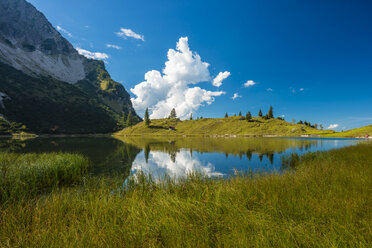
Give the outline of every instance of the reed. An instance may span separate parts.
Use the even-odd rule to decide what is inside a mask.
[[[86,173],[88,165],[87,161],[83,156],[72,154],[59,154],[55,153],[41,154],[27,154],[5,153],[0,153],[0,202],[14,201],[20,199],[29,199],[43,193],[51,191],[52,189],[62,185],[70,185],[80,182],[82,176]]]

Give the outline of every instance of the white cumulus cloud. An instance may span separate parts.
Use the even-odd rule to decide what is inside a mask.
[[[231,75],[231,73],[227,71],[223,72],[221,72],[213,79],[213,83],[212,84],[217,87],[220,87],[222,85],[222,81],[227,78]]]
[[[76,49],[80,55],[82,55],[86,57],[87,58],[91,59],[104,60],[109,58],[109,55],[108,55],[104,53],[97,52],[93,52],[77,47]]]
[[[57,30],[64,33],[71,38],[72,36],[72,34],[70,32],[58,25],[57,28]]]
[[[106,44],[107,49],[108,48],[112,48],[118,50],[122,49],[121,48],[120,46],[112,44]]]
[[[334,129],[339,127],[339,124],[332,124],[328,126],[328,129]]]
[[[244,87],[247,87],[245,88],[253,86],[257,83],[252,80],[248,80],[245,84],[244,82]]]
[[[152,111],[151,118],[163,118],[168,116],[172,108],[175,108],[178,116],[182,119],[186,118],[204,104],[212,104],[216,97],[226,93],[222,91],[208,91],[197,86],[192,86],[202,82],[211,81],[210,71],[208,70],[209,64],[202,61],[200,56],[190,50],[187,37],[181,37],[178,42],[176,50],[170,48],[167,55],[168,59],[162,73],[156,70],[148,71],[145,75],[145,81],[138,84],[130,90],[136,97],[131,99],[134,107],[139,112],[143,112],[147,107]]]
[[[238,98],[242,98],[243,97],[238,94],[238,93],[234,93],[233,97],[231,98],[234,100]]]
[[[132,30],[130,29],[120,28],[120,31],[115,33],[120,37],[121,37],[125,39],[128,37],[135,38],[133,39],[138,39],[144,41],[144,36],[136,33]]]
[[[267,90],[266,88],[266,91],[271,92],[274,90],[272,88],[268,88]]]

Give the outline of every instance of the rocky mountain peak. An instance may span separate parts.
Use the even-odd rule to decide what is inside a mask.
[[[57,79],[71,83],[75,83],[84,78],[86,74],[84,66],[86,59],[78,53],[68,41],[53,27],[42,13],[29,3],[24,0],[0,0],[0,61],[10,65],[32,76],[50,76]]]

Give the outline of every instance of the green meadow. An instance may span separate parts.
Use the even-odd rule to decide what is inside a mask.
[[[175,118],[157,119],[151,120],[150,125],[146,126],[145,122],[141,122],[133,126],[130,126],[116,133],[115,136],[184,136],[223,136],[227,135],[246,136],[284,136],[288,137],[292,136],[311,135],[320,135],[335,132],[328,130],[321,130],[302,124],[297,124],[286,122],[285,120],[272,118],[268,119],[260,117],[252,117],[248,122],[244,117],[234,116],[233,117],[221,118],[207,118],[181,121]]]
[[[366,137],[366,135],[371,136],[372,138],[372,125],[368,125],[363,127],[349,130],[341,132],[338,132],[330,134],[326,134],[325,137]]]
[[[126,180],[122,174],[113,175],[93,176],[85,173],[89,162],[79,155],[61,154],[22,155],[18,154],[0,154],[1,181],[0,222],[0,247],[372,247],[372,143],[363,143],[358,145],[330,151],[310,153],[300,156],[289,156],[283,159],[286,168],[285,172],[269,173],[240,172],[225,179],[212,179],[196,174],[191,174],[186,178],[175,181],[166,177],[159,181],[141,173]]]

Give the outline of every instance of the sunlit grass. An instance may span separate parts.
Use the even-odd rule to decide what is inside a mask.
[[[88,164],[87,160],[83,156],[70,154],[58,154],[54,153],[44,154],[26,154],[4,153],[0,153],[0,202],[13,201],[19,199],[28,199],[42,193],[47,192],[61,185],[69,185],[80,182],[82,176],[86,173]]]
[[[2,206],[0,224],[0,246],[19,247],[371,247],[372,240],[372,144],[361,144],[356,146],[325,152],[310,153],[294,161],[291,168],[286,173],[261,175],[251,174],[242,174],[225,180],[219,179],[215,180],[194,174],[185,179],[176,182],[167,177],[159,183],[142,174],[125,182],[119,175],[114,177],[86,178],[82,181],[82,186],[58,189],[35,200],[22,200],[16,203]]]
[[[238,117],[218,118],[209,118],[194,120],[187,120],[183,121],[168,119],[157,119],[151,120],[150,127],[146,127],[145,123],[141,122],[134,126],[126,128],[114,135],[119,136],[131,135],[152,136],[178,136],[182,135],[193,136],[222,136],[226,135],[249,136],[262,136],[266,135],[281,136],[319,135],[334,132],[329,130],[320,130],[303,125],[290,123],[283,120],[275,119],[270,119],[266,120],[263,118],[255,117],[249,122],[237,116]],[[169,130],[170,126],[175,127],[175,130]]]

